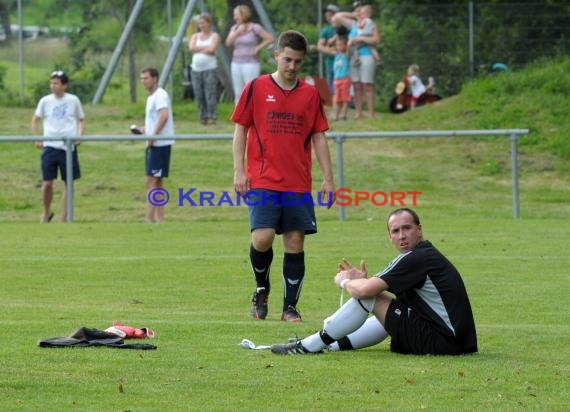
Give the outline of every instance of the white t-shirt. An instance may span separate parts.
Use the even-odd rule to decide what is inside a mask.
[[[75,95],[66,93],[60,98],[56,97],[53,93],[40,98],[34,115],[43,119],[43,137],[77,137],[79,132],[78,128],[79,120],[84,119],[85,115],[80,101]],[[44,147],[49,147],[66,150],[65,142],[62,139],[61,141],[44,141]]]
[[[413,75],[409,76],[409,82],[412,92],[413,97],[417,98],[423,94],[425,91],[426,93],[426,88],[421,79],[416,75]]]
[[[162,109],[167,108],[168,112],[168,120],[158,135],[163,136],[174,136],[174,128],[172,110],[169,97],[167,93],[164,89],[159,87],[155,90],[153,94],[149,95],[146,102],[145,117],[145,134],[148,136],[153,136],[154,131],[159,118],[159,111]],[[154,146],[166,146],[174,144],[174,140],[154,140]]]
[[[191,66],[193,70],[198,72],[208,70],[217,69],[217,63],[216,56],[214,55],[201,52],[198,52],[193,54]],[[200,39],[200,35],[197,35],[196,42],[196,46],[201,47],[210,47],[214,39],[214,33],[212,33],[207,39],[203,40]]]

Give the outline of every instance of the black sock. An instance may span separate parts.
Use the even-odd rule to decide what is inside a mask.
[[[319,332],[319,335],[321,339],[325,345],[329,345],[336,341],[334,340],[336,339],[332,338],[324,329]]]
[[[304,251],[299,253],[284,253],[283,270],[283,275],[285,283],[285,291],[283,311],[286,311],[289,306],[296,307],[299,297],[305,273]]]
[[[352,350],[354,349],[348,337],[344,337],[340,339],[337,342],[339,346],[339,350],[343,351],[344,350]]]
[[[257,287],[258,288],[265,288],[268,295],[270,291],[270,281],[269,276],[270,268],[273,258],[273,249],[271,248],[264,252],[257,251],[251,244],[250,249],[250,260],[251,264]]]

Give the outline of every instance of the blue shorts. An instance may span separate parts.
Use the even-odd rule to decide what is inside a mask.
[[[262,228],[274,228],[277,234],[286,233],[292,231],[304,231],[305,234],[313,234],[317,232],[316,220],[313,201],[310,193],[302,193],[282,192],[260,189],[252,189],[247,194],[247,202],[249,209],[250,226],[251,230]]]
[[[146,175],[158,178],[168,177],[169,173],[169,169],[171,153],[171,145],[166,146],[154,146],[146,148],[146,160],[145,164],[146,168]]]
[[[45,181],[51,181],[57,179],[58,169],[62,180],[66,181],[66,150],[53,148],[54,147],[44,147],[41,157],[41,161],[42,179]],[[81,177],[78,156],[77,146],[72,153],[72,157],[73,179],[75,180]]]

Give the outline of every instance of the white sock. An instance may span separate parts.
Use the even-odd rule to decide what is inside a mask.
[[[359,300],[351,298],[329,318],[324,327],[324,331],[333,339],[339,339],[347,335],[361,327],[366,320],[375,303],[375,298]],[[311,352],[317,352],[325,348],[326,344],[322,340],[320,336],[320,331],[303,339],[301,343],[304,348]]]
[[[373,316],[368,318],[362,326],[354,332],[347,336],[354,350],[355,349],[359,349],[375,345],[386,339],[388,335],[383,326],[375,316]],[[336,351],[340,350],[338,342],[333,342],[329,347],[331,350]]]

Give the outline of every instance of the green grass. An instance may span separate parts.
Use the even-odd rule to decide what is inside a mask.
[[[567,224],[570,213],[570,172],[567,147],[568,125],[563,105],[567,88],[554,88],[548,78],[567,71],[568,61],[544,63],[520,72],[483,79],[465,86],[463,94],[401,116],[382,113],[372,120],[332,123],[332,131],[498,128],[530,128],[531,136],[522,140],[519,153],[521,220],[513,220],[509,144],[505,137],[353,140],[344,143],[345,185],[354,190],[423,191],[416,208],[422,216],[425,234],[459,267],[470,293],[479,335],[480,354],[459,358],[403,356],[390,353],[386,343],[359,352],[303,357],[276,357],[264,351],[246,351],[237,346],[243,337],[265,345],[318,331],[322,320],[338,306],[339,292],[331,281],[339,258],[366,259],[370,270],[382,269],[396,253],[386,240],[384,220],[391,207],[360,206],[346,208],[347,222],[338,222],[338,209],[317,209],[320,233],[307,239],[307,274],[300,305],[305,322],[295,325],[279,322],[280,293],[273,293],[268,321],[255,323],[247,316],[253,283],[249,269],[247,210],[243,207],[196,207],[168,205],[166,224],[142,225],[145,207],[143,142],[85,143],[79,148],[83,175],[76,185],[75,223],[38,225],[41,204],[38,150],[30,143],[0,143],[0,288],[2,343],[0,358],[0,410],[32,411],[298,410],[565,410],[570,402],[568,385],[570,321],[567,307],[569,268]],[[172,192],[193,187],[218,193],[232,190],[231,141],[177,142],[173,151],[172,174],[165,187]],[[67,335],[80,325],[105,329],[113,320],[156,329],[158,351],[124,351],[102,348],[64,350],[37,348],[38,339]],[[129,104],[126,89],[112,88],[104,105],[85,104],[88,134],[126,134],[130,123],[142,123],[144,104]],[[199,124],[193,102],[177,102],[174,108],[177,133],[231,132],[231,104],[220,105],[220,120],[214,131]],[[0,135],[29,135],[33,103],[26,107],[0,108]],[[44,66],[39,59],[26,65],[27,77],[40,79],[53,50],[45,50]],[[17,93],[15,66],[0,49],[0,65],[8,66],[9,89]],[[272,279],[279,291],[282,247],[277,239]],[[58,181],[54,209],[58,211],[61,185]],[[336,147],[331,141],[332,159],[336,159]],[[315,169],[315,187],[321,174]]]
[[[307,240],[307,275],[300,304],[305,321],[299,325],[279,322],[280,293],[273,294],[268,321],[250,321],[248,313],[252,282],[247,259],[247,223],[234,221],[152,225],[132,223],[80,223],[69,225],[39,225],[35,223],[1,222],[0,258],[3,343],[0,373],[0,410],[135,410],[340,410],[344,409],[437,410],[564,410],[570,399],[567,343],[570,333],[567,305],[569,257],[566,251],[567,234],[551,230],[560,222],[554,218],[522,221],[466,216],[423,220],[425,233],[460,268],[470,294],[478,328],[480,354],[458,358],[405,356],[389,353],[387,342],[359,352],[300,357],[279,357],[263,351],[246,351],[237,346],[243,337],[262,345],[283,341],[294,335],[304,336],[320,328],[321,320],[337,307],[339,294],[331,279],[337,262],[343,255],[354,260],[365,258],[371,270],[381,269],[396,253],[386,240],[384,222],[322,222],[319,234]],[[105,329],[113,320],[156,329],[158,351],[145,352],[95,348],[71,349],[41,349],[35,346],[38,339],[67,335],[80,325]],[[277,243],[273,274],[274,285],[280,285],[281,245]]]

